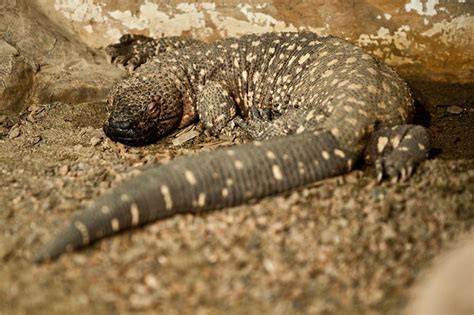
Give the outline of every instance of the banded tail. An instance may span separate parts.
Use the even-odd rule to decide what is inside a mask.
[[[41,248],[33,260],[37,263],[56,258],[67,251],[82,247],[123,230],[177,214],[216,209],[238,205],[250,200],[282,192],[349,171],[355,155],[340,149],[338,141],[329,131],[324,130],[313,133],[297,134],[250,143],[176,159],[166,164],[149,170],[127,181],[99,198],[86,209],[78,213],[67,226]]]

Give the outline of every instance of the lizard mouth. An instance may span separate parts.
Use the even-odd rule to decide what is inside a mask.
[[[157,128],[156,124],[152,125],[145,129],[134,128],[130,127],[125,127],[114,123],[109,120],[109,121],[104,124],[103,128],[104,132],[111,140],[132,146],[141,146],[153,143],[157,141],[159,137],[159,132],[157,132]]]
[[[176,123],[176,117],[170,117],[156,122],[144,128],[140,128],[134,124],[129,122],[119,122],[109,119],[103,126],[104,133],[112,140],[131,146],[142,146],[154,143],[161,138],[166,135],[172,130]]]

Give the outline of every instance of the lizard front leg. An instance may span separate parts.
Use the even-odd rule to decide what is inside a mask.
[[[228,92],[226,88],[219,83],[214,81],[208,81],[203,88],[198,94],[197,101],[197,109],[200,121],[203,125],[212,135],[217,136],[221,131],[225,127],[236,117],[237,111],[235,102]]]

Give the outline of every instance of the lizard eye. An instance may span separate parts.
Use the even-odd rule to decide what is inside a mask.
[[[157,108],[158,110],[157,102],[155,101],[150,102],[147,106],[147,112],[152,115],[157,113]]]
[[[148,114],[154,117],[159,113],[160,106],[159,108],[158,104],[159,96],[156,96],[147,106],[147,110]]]

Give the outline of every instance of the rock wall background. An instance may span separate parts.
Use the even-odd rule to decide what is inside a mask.
[[[44,103],[57,101],[68,102],[100,101],[104,99],[111,84],[123,75],[121,71],[105,62],[104,54],[100,48],[117,41],[123,33],[131,32],[154,36],[176,35],[189,36],[209,41],[254,32],[309,30],[323,34],[333,34],[347,39],[389,63],[407,80],[418,81],[470,84],[474,82],[474,15],[474,0],[352,0],[297,0],[248,0],[244,1],[230,0],[186,1],[166,0],[1,0],[0,5],[0,114],[20,113],[25,107],[28,100]]]
[[[326,1],[322,0],[293,0],[247,1],[228,0],[206,1],[140,0],[37,0],[47,15],[62,19],[61,24],[79,34],[80,38],[92,47],[100,47],[116,41],[123,32],[134,32],[153,36],[168,35],[178,35],[191,36],[206,40],[212,40],[229,36],[238,36],[246,33],[305,29],[325,34],[334,34],[345,38],[363,47],[396,68],[403,76],[420,77],[430,80],[467,83],[474,81],[474,44],[473,40],[474,28],[474,0],[355,0],[351,1],[341,0]]]

